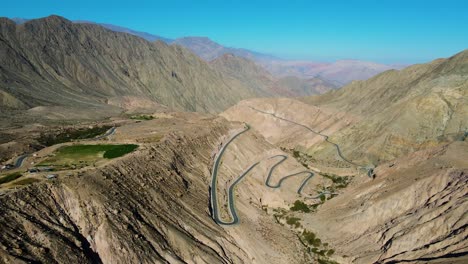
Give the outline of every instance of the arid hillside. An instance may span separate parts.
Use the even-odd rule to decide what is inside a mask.
[[[334,249],[333,260],[342,263],[463,263],[467,262],[466,222],[466,189],[468,168],[467,157],[468,114],[467,89],[467,51],[452,57],[427,64],[413,66],[401,71],[388,71],[366,81],[352,83],[341,90],[299,100],[280,98],[244,100],[221,114],[228,120],[246,122],[269,142],[291,154],[303,165],[317,174],[332,179],[333,183],[322,183],[314,188],[336,192],[330,199],[325,198],[313,213],[306,211],[295,215],[300,223],[295,229],[314,238],[320,237],[320,243],[312,239],[313,252],[322,252],[318,246],[324,244]],[[343,177],[352,177],[351,182],[341,189],[337,187],[344,182]]]
[[[173,109],[206,112],[218,112],[244,98],[253,97],[261,94],[244,86],[228,86],[220,73],[210,68],[208,64],[187,50],[177,45],[170,46],[161,42],[152,43],[133,35],[111,31],[100,26],[91,24],[76,24],[57,16],[52,16],[42,19],[32,20],[20,25],[6,18],[0,19],[0,58],[2,62],[0,69],[0,90],[2,94],[2,106],[13,108],[44,106],[67,106],[81,108],[101,108],[106,106],[109,99],[124,96],[146,98]]]
[[[58,16],[18,23],[0,17],[0,258],[0,263],[47,263],[290,264],[318,263],[322,264],[467,263],[468,259],[468,199],[468,50],[451,57],[399,70],[390,70],[364,81],[354,81],[339,90],[325,78],[313,76],[307,79],[274,76],[244,56],[263,56],[234,48],[238,55],[224,54],[227,49],[206,39],[194,38],[181,39],[178,43],[187,43],[213,60],[207,62],[181,46],[149,41],[130,34],[108,30],[98,25],[74,23]],[[323,65],[323,73],[354,79],[348,65],[367,75],[380,65],[346,61],[340,62],[336,71]],[[293,67],[291,71],[308,71],[307,66]]]
[[[330,137],[330,141],[340,145],[344,154],[363,164],[378,164],[383,161],[390,160],[415,151],[464,138],[468,130],[468,96],[468,52],[464,51],[450,58],[438,60],[431,63],[412,66],[400,71],[393,70],[385,72],[366,81],[355,82],[338,90],[321,95],[300,99],[301,102],[291,99],[253,99],[245,100],[221,114],[229,119],[249,123],[274,143],[290,148],[298,148],[313,156],[331,160],[335,159],[336,152],[334,146],[324,141],[323,137],[314,134],[304,135],[301,126],[290,127],[289,124],[268,114],[274,114],[303,124]],[[255,110],[263,110],[266,114]],[[314,141],[308,137],[316,137]]]
[[[366,81],[355,82],[338,91],[333,91],[322,96],[306,98],[304,101],[320,108],[329,109],[339,112],[345,112],[360,117],[361,121],[354,124],[348,128],[340,131],[331,137],[334,141],[343,145],[353,156],[362,157],[366,155],[368,160],[374,163],[395,158],[408,153],[447,142],[463,138],[468,131],[468,65],[468,51],[464,51],[447,59],[440,59],[427,64],[415,65],[399,71],[393,70],[385,72]],[[321,145],[311,149],[310,153],[328,153],[333,150],[320,150],[326,146]]]
[[[221,143],[243,124],[231,123],[222,118],[206,115],[183,113],[157,114],[154,120],[129,122],[118,127],[116,133],[106,140],[81,142],[87,144],[129,143],[138,145],[138,149],[124,157],[79,168],[67,167],[57,167],[55,179],[48,180],[39,173],[24,173],[20,178],[0,185],[0,223],[2,230],[0,237],[0,262],[5,263],[27,263],[31,262],[54,263],[276,263],[302,263],[306,259],[303,246],[293,233],[279,224],[262,209],[262,199],[266,205],[273,202],[286,206],[297,197],[292,189],[284,188],[279,192],[268,192],[259,184],[267,169],[266,165],[256,172],[260,178],[249,177],[243,184],[236,203],[239,208],[242,221],[239,225],[225,228],[216,224],[211,217],[209,187],[213,158]],[[238,146],[241,150],[238,154],[234,151],[226,156],[219,185],[219,193],[224,192],[224,183],[236,177],[253,158],[259,158],[281,152],[253,132],[241,139]],[[23,168],[32,168],[31,161],[38,163],[50,157],[61,146],[74,146],[72,142],[39,150],[23,164]],[[301,165],[292,159],[285,168],[300,169]]]
[[[468,152],[468,142],[456,141],[446,145],[412,153],[395,160],[382,164],[375,169],[377,177],[351,186],[335,198],[325,203],[315,215],[304,215],[304,226],[316,232],[337,249],[337,255],[345,256],[339,263],[465,263],[468,259],[467,252],[466,229],[467,219],[466,210],[468,206],[467,196],[468,166],[466,156]]]

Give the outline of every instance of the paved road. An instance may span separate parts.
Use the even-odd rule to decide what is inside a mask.
[[[218,171],[221,159],[224,152],[229,144],[239,136],[249,130],[250,126],[246,125],[246,127],[241,131],[237,133],[232,137],[221,147],[220,151],[216,155],[212,172],[212,180],[210,188],[210,201],[212,214],[213,218],[217,224],[226,225],[231,225],[238,224],[239,220],[234,204],[234,199],[233,192],[234,188],[246,174],[258,164],[257,163],[249,167],[230,187],[228,191],[228,201],[229,211],[232,218],[232,222],[224,222],[219,216],[218,208],[217,195],[216,191]]]
[[[24,154],[20,156],[16,159],[16,160],[14,164],[15,168],[17,168],[21,167],[24,161],[29,155],[30,154]],[[116,129],[117,128],[113,127],[107,131],[106,132],[106,133],[100,136],[94,138],[91,140],[96,140],[104,138],[109,136],[115,134]]]
[[[113,127],[107,131],[106,132],[106,133],[100,136],[98,136],[92,139],[93,140],[98,140],[112,135],[115,134],[116,128],[117,127]]]
[[[245,170],[230,186],[228,190],[228,201],[229,211],[232,221],[228,222],[225,222],[220,219],[218,213],[215,214],[216,218],[217,219],[215,219],[218,224],[227,225],[234,225],[238,223],[239,222],[239,218],[237,212],[234,202],[234,191],[237,184],[255,167],[260,163],[256,162]]]
[[[248,167],[228,188],[228,211],[232,221],[223,221],[219,215],[217,194],[216,189],[218,172],[222,157],[229,144],[242,134],[246,132],[251,128],[247,124],[244,129],[233,136],[222,146],[215,158],[212,174],[212,179],[210,187],[210,201],[212,216],[216,223],[222,225],[234,225],[239,223],[239,217],[235,205],[234,192],[236,187],[244,177],[246,177],[248,173],[260,163],[260,161],[257,162]],[[270,168],[265,184],[268,188],[280,188],[283,182],[289,178],[303,174],[308,175],[298,188],[297,193],[302,196],[302,191],[308,182],[314,175],[314,173],[307,171],[303,171],[283,176],[276,185],[272,185],[270,182],[274,169],[288,158],[286,155],[276,155],[269,158],[270,159],[280,157],[281,159]],[[322,195],[327,194],[332,194],[329,192],[323,192],[315,196],[308,196],[307,199],[313,199],[318,198]]]
[[[274,169],[282,163],[288,158],[286,155],[276,155],[269,158],[270,159],[271,159],[279,157],[282,159],[280,160],[270,168],[267,178],[265,182],[265,185],[271,188],[280,188],[283,182],[289,178],[303,174],[307,174],[308,175],[298,188],[297,193],[301,195],[303,189],[307,183],[314,175],[314,173],[309,171],[303,171],[283,176],[278,182],[276,185],[272,185],[270,182]]]
[[[230,138],[226,144],[222,146],[215,158],[212,174],[212,180],[210,188],[210,200],[212,215],[216,223],[222,225],[236,225],[239,221],[239,217],[238,217],[234,202],[234,190],[238,183],[255,167],[260,163],[258,161],[249,167],[232,183],[228,189],[228,210],[232,220],[228,222],[222,220],[219,216],[216,189],[218,171],[221,159],[224,152],[228,145],[239,136],[249,130],[250,126],[246,124],[245,128]],[[325,141],[334,146],[340,158],[344,161],[359,168],[363,168],[367,169],[367,175],[370,177],[374,177],[373,166],[360,165],[351,161],[344,156],[338,144],[330,141],[328,136],[312,129],[307,126],[285,118],[280,117],[275,114],[260,110],[249,106],[252,110],[265,114],[270,115],[276,118],[302,127],[311,132],[320,136],[324,137]],[[308,175],[298,188],[297,193],[301,195],[304,188],[308,182],[314,175],[314,173],[309,171],[302,171],[284,176],[274,185],[270,183],[270,182],[274,169],[287,159],[287,156],[283,155],[276,155],[269,158],[270,159],[280,157],[280,160],[270,168],[265,184],[268,188],[280,188],[284,181],[292,177],[302,174]],[[314,199],[326,194],[337,194],[328,191],[324,191],[316,196],[312,196],[304,197],[307,199]]]
[[[16,167],[14,168],[18,168],[22,166],[24,160],[27,158],[28,154],[24,154],[20,156],[16,159],[14,166]]]
[[[253,107],[249,106],[249,107],[255,111],[265,114],[270,115],[278,119],[297,125],[302,127],[313,133],[318,135],[324,137],[325,141],[331,144],[335,147],[340,158],[344,161],[352,165],[356,166],[360,168],[366,168],[368,171],[368,176],[372,175],[373,173],[373,169],[371,166],[367,165],[363,165],[357,164],[348,159],[343,155],[339,145],[329,140],[329,136],[326,135],[316,131],[312,129],[307,126],[285,118],[280,117],[273,113],[271,113],[257,109]]]

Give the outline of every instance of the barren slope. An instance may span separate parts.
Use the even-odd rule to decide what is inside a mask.
[[[468,235],[466,228],[468,221],[466,210],[468,206],[467,195],[468,163],[466,157],[468,150],[468,142],[465,141],[417,152],[382,165],[376,168],[378,177],[374,180],[353,187],[327,203],[319,209],[316,215],[305,216],[304,225],[319,234],[325,242],[332,243],[337,250],[337,255],[346,256],[339,262],[366,263],[464,263],[468,260],[466,235]]]
[[[215,117],[196,114],[173,113],[159,116],[156,120],[128,124],[119,128],[111,141],[141,144],[137,151],[122,158],[76,172],[69,176],[61,172],[56,180],[47,180],[8,192],[0,197],[0,223],[2,230],[0,237],[0,258],[2,262],[27,263],[32,261],[70,263],[300,263],[304,260],[303,247],[292,232],[275,222],[274,218],[262,211],[262,204],[274,204],[285,207],[297,197],[294,190],[300,179],[291,182],[292,186],[273,192],[262,189],[262,181],[267,169],[266,164],[245,180],[238,189],[236,205],[241,213],[241,223],[237,226],[224,228],[215,224],[210,215],[209,206],[209,193],[210,171],[214,155],[220,143],[240,126]],[[281,152],[252,132],[233,145],[224,161],[219,192],[224,192],[223,182],[231,181],[253,160],[264,158],[270,154]],[[301,165],[292,160],[279,172],[301,169]],[[46,155],[45,148],[36,158]]]
[[[322,144],[327,147],[331,146],[330,156],[313,155],[314,159],[318,160],[327,167],[349,167],[349,165],[341,159],[336,151],[335,147],[326,142],[324,135],[332,135],[359,121],[359,117],[353,115],[345,112],[339,112],[306,104],[298,100],[285,98],[265,98],[263,99],[250,99],[242,101],[224,112],[220,114],[231,121],[239,121],[248,123],[271,143],[283,148],[290,149],[295,149],[304,152],[313,147]],[[341,148],[343,155],[355,162],[355,157],[349,155],[349,150],[345,148]],[[308,130],[303,125],[321,134],[314,133]],[[291,121],[298,123],[294,125]],[[281,120],[285,119],[290,121]]]
[[[97,25],[87,24],[75,24],[61,17],[53,16],[42,19],[32,20],[17,26],[12,20],[0,18],[0,58],[2,62],[0,69],[0,89],[28,107],[57,105],[62,106],[89,107],[104,107],[109,98],[124,96],[144,97],[171,108],[194,111],[215,112],[222,110],[243,98],[256,96],[252,91],[242,86],[231,87],[226,85],[220,73],[211,69],[208,64],[180,46],[169,46],[161,42],[152,43],[133,35],[111,31]],[[12,106],[12,98],[7,105]],[[2,99],[1,104],[7,104]]]
[[[450,58],[437,60],[432,63],[412,66],[400,71],[388,71],[366,81],[352,83],[338,91],[333,91],[322,96],[308,98],[303,100],[320,108],[333,109],[338,112],[347,112],[361,117],[361,121],[333,135],[332,139],[351,151],[352,155],[377,163],[381,160],[389,160],[414,151],[456,139],[463,136],[468,129],[468,63],[468,51],[464,51]],[[333,150],[323,145],[311,149],[309,153],[320,155],[330,155]]]

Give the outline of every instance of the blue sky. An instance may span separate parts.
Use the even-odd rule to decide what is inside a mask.
[[[36,18],[56,14],[72,20],[88,20],[103,23],[109,23],[170,38],[185,36],[206,36],[226,46],[246,48],[292,59],[322,60],[353,59],[369,60],[386,63],[415,63],[424,62],[441,57],[448,57],[468,47],[468,1],[462,0],[425,1],[419,0],[369,0],[355,1],[322,0],[246,1],[221,0],[215,1],[161,0],[106,1],[92,0],[2,0],[0,16],[28,18]]]

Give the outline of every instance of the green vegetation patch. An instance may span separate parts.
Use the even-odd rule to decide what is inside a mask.
[[[10,182],[19,178],[23,175],[22,174],[21,172],[14,172],[16,173],[12,173],[5,176],[1,178],[0,179],[0,184],[2,184]]]
[[[79,145],[67,146],[60,148],[57,152],[57,156],[75,157],[90,156],[95,156],[103,153],[103,158],[110,159],[120,157],[135,150],[138,146],[138,145],[131,144],[113,145],[107,144],[99,144],[95,145]]]
[[[313,246],[316,247],[320,247],[321,245],[321,241],[318,237],[317,239],[316,236],[313,232],[305,230],[304,230],[302,234],[302,235],[304,239],[308,244]]]
[[[287,210],[280,208],[273,208],[275,220],[280,224],[283,225],[280,220],[282,219],[286,219],[286,224],[292,227],[298,238],[307,251],[305,252],[311,255],[315,261],[314,263],[339,264],[329,258],[335,253],[334,249],[330,248],[328,243],[323,243],[321,239],[317,237],[315,233],[306,229],[301,225],[300,218],[292,216],[288,216]],[[291,211],[293,207],[299,211],[305,208],[310,209],[307,205],[300,201],[296,201],[291,209]]]
[[[155,118],[151,115],[133,115],[135,116],[131,116],[130,119],[139,120],[152,120]]]
[[[326,259],[318,259],[318,263],[321,264],[340,264],[337,262],[332,260]]]
[[[331,180],[333,183],[333,187],[337,189],[339,189],[346,188],[352,180],[352,177],[350,176],[338,176],[333,174],[321,173],[322,176],[327,178]]]
[[[111,159],[123,156],[133,151],[138,148],[138,145],[130,144],[128,144],[124,145],[112,145],[115,146],[106,150],[103,156],[104,158]]]
[[[311,211],[307,204],[299,200],[296,200],[294,204],[290,209],[293,211],[300,211],[305,213],[309,213]]]
[[[73,141],[73,140],[88,139],[96,137],[103,134],[107,131],[113,127],[111,126],[97,126],[92,128],[66,129],[64,131],[57,133],[42,133],[38,139],[39,143],[46,146],[51,146],[57,144]]]
[[[313,157],[307,154],[294,149],[295,150],[289,150],[289,152],[292,151],[292,154],[295,159],[305,167],[308,169],[310,169],[308,163],[314,160]],[[281,149],[286,152],[288,151],[288,149],[284,148]]]
[[[60,148],[56,151],[55,156],[50,157],[40,164],[42,166],[55,166],[62,169],[77,168],[86,166],[100,159],[111,159],[123,156],[133,151],[138,148],[138,145],[132,144],[122,144],[118,145],[104,144],[98,144],[96,145],[79,145],[65,146]]]
[[[300,221],[302,219],[295,217],[288,217],[290,216],[286,217],[286,222],[287,224],[295,227],[296,228],[300,227],[301,226]]]
[[[296,150],[293,150],[293,157],[295,158],[299,158],[300,156],[300,152]]]
[[[328,258],[333,255],[335,252],[335,250],[330,248],[328,243],[322,243],[322,241],[311,231],[304,229],[301,235],[301,240],[306,244],[308,248],[310,253],[314,255],[314,256],[318,262],[319,263],[337,263],[332,260]]]

